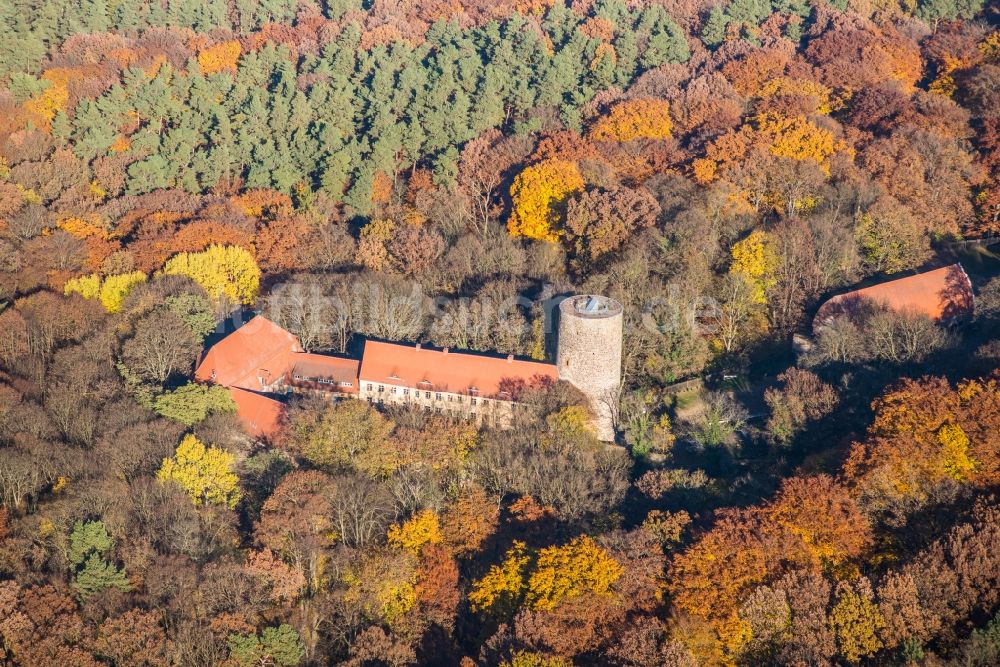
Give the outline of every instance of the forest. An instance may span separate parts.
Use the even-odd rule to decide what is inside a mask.
[[[0,665],[43,667],[498,666],[511,667],[752,665],[990,667],[1000,660],[1000,245],[1000,9],[980,0],[0,0]],[[275,437],[248,436],[229,391],[191,378],[204,349],[255,312],[297,335],[307,352],[355,354],[367,338],[553,361],[552,299],[574,293],[606,294],[624,304],[623,382],[614,408],[616,443],[601,443],[589,427],[591,405],[566,382],[524,387],[512,429],[401,407],[294,397]],[[960,262],[975,289],[975,313],[946,324],[919,313],[877,307],[814,331],[813,316],[831,295]]]

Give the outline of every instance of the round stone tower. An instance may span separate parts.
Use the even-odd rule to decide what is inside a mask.
[[[557,368],[561,379],[573,384],[587,397],[596,416],[595,426],[598,437],[605,441],[614,441],[614,417],[621,379],[621,365],[623,338],[623,306],[612,298],[596,295],[577,295],[560,302],[557,347]]]

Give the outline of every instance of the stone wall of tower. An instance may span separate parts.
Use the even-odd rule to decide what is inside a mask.
[[[595,295],[578,295],[566,299],[560,304],[557,346],[557,366],[560,378],[574,385],[587,397],[596,416],[595,429],[600,440],[614,441],[614,417],[621,379],[621,364],[623,340],[623,306],[611,298]]]

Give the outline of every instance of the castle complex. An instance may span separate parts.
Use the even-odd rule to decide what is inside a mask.
[[[279,398],[292,393],[314,395],[330,400],[353,398],[379,405],[410,404],[434,412],[472,419],[503,427],[509,424],[522,388],[563,380],[575,385],[588,400],[595,416],[594,431],[601,440],[614,440],[614,416],[620,382],[623,329],[623,305],[603,296],[581,295],[568,298],[560,304],[556,364],[477,354],[367,340],[360,360],[306,353],[295,336],[262,316],[257,316],[210,348],[196,367],[195,379],[227,387],[249,434],[267,437],[278,429],[285,405]]]

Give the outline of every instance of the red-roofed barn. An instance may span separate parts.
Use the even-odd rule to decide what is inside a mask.
[[[974,308],[974,297],[970,280],[959,263],[942,268],[890,281],[832,297],[820,307],[813,321],[814,331],[828,324],[835,318],[844,315],[849,316],[866,305],[879,305],[898,312],[921,313],[936,321],[948,321],[973,314]]]

